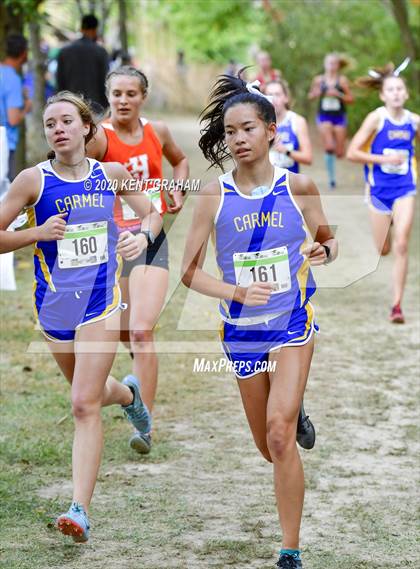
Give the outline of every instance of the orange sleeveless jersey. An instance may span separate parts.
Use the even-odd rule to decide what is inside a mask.
[[[158,212],[162,215],[166,212],[167,208],[163,193],[160,189],[154,190],[152,180],[161,180],[163,176],[162,169],[162,146],[152,126],[146,119],[142,118],[143,132],[143,140],[137,145],[128,145],[119,139],[111,123],[107,122],[102,123],[107,139],[107,150],[102,162],[118,162],[124,165],[134,178],[138,180],[150,180],[151,184],[147,190],[148,195]],[[114,218],[119,228],[135,230],[140,228],[140,221],[134,212],[123,199],[117,196],[114,209]],[[146,190],[146,186],[141,189]]]

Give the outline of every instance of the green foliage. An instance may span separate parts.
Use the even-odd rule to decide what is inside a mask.
[[[176,36],[178,48],[184,50],[189,61],[216,62],[224,65],[231,58],[247,65],[254,65],[252,53],[258,45],[271,53],[275,67],[279,68],[290,84],[297,111],[307,115],[315,112],[315,104],[309,105],[307,95],[312,78],[322,71],[323,58],[329,51],[338,51],[350,55],[355,62],[353,68],[344,71],[351,80],[366,73],[370,67],[392,61],[398,64],[407,55],[401,40],[400,30],[388,5],[382,0],[271,0],[270,5],[278,17],[273,17],[273,13],[265,10],[263,2],[247,0],[233,0],[228,2],[223,0],[160,0],[148,14],[153,20],[158,16],[165,24],[167,29]],[[369,111],[381,104],[376,94],[355,89],[357,101],[349,110],[350,129],[354,131]],[[412,63],[404,75],[408,80],[412,98],[407,106],[414,110],[419,107],[420,97],[416,88],[413,73],[416,63]],[[414,28],[418,13],[408,4],[410,17]]]
[[[274,64],[279,68],[290,83],[296,102],[296,109],[308,115],[308,107],[306,97],[312,77],[321,72],[324,55],[331,51],[345,52],[354,60],[354,67],[343,72],[353,79],[364,74],[373,66],[383,65],[389,61],[400,63],[406,55],[401,40],[399,29],[391,13],[382,0],[301,0],[297,2],[287,2],[280,0],[271,3],[283,11],[285,18],[281,24],[270,23],[262,45],[272,53]],[[381,104],[377,94],[355,89],[357,101],[349,110],[350,129],[357,127],[368,112]],[[420,102],[416,87],[411,83],[412,99],[408,106],[415,109]],[[410,67],[404,75],[410,84]]]
[[[15,15],[22,15],[25,20],[29,22],[32,18],[37,16],[39,6],[42,4],[43,0],[4,0],[5,4],[11,12]]]
[[[149,14],[154,18],[158,16],[177,37],[178,49],[184,50],[189,60],[226,64],[230,58],[245,62],[251,44],[263,37],[266,18],[262,9],[255,9],[253,0],[161,0]]]

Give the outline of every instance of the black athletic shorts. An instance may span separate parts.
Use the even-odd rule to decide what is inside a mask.
[[[156,238],[154,243],[148,245],[147,249],[143,251],[139,257],[132,261],[123,261],[123,267],[121,277],[128,277],[135,266],[144,265],[160,267],[168,270],[169,267],[168,262],[168,242],[163,228]]]

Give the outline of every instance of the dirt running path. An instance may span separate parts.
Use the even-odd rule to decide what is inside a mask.
[[[33,548],[8,540],[3,546],[9,568],[76,569],[136,569],[273,568],[280,537],[273,496],[271,467],[256,452],[243,414],[235,381],[229,374],[193,374],[194,350],[213,360],[220,357],[217,339],[218,320],[215,303],[188,292],[179,284],[178,267],[194,200],[192,196],[170,233],[172,277],[170,299],[159,324],[158,335],[160,350],[160,382],[155,421],[157,442],[149,458],[134,457],[124,445],[129,431],[118,409],[106,410],[107,441],[101,475],[92,508],[92,541],[85,547],[75,547],[39,523],[31,525]],[[320,329],[305,403],[318,431],[317,445],[313,451],[303,453],[307,483],[302,539],[305,569],[405,569],[418,567],[415,545],[415,512],[419,446],[418,419],[419,323],[418,264],[419,242],[418,223],[411,244],[411,267],[404,306],[408,321],[405,326],[391,326],[386,322],[389,308],[391,257],[377,261],[367,223],[367,213],[361,198],[361,168],[344,162],[339,165],[339,188],[333,196],[326,195],[325,207],[340,239],[341,256],[338,262],[317,272],[322,286],[314,302]],[[58,512],[67,504],[70,494],[69,469],[38,467],[37,498]],[[167,119],[177,139],[192,159],[192,177],[210,179],[196,146],[197,129],[193,119]],[[317,154],[314,166],[306,169],[323,190],[326,184],[321,155]],[[125,354],[119,354],[114,371],[121,375],[128,372],[129,360]],[[70,439],[70,419],[62,427],[62,436]],[[56,410],[57,418],[66,411]]]

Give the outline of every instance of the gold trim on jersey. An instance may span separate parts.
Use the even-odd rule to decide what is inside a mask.
[[[300,303],[302,307],[306,298],[306,291],[310,268],[310,264],[308,259],[304,256],[302,263],[296,273],[296,277],[298,282],[301,296]],[[299,254],[303,255],[302,251],[309,245],[308,237],[306,236],[299,249]],[[302,226],[307,236],[306,229],[304,225]]]
[[[36,242],[34,245],[34,255],[38,257],[41,269],[45,280],[52,291],[53,292],[57,292],[54,284],[52,278],[48,265],[47,265],[43,251],[38,247]],[[27,210],[28,220],[29,226],[33,228],[37,226],[36,219],[35,210],[33,206]]]

